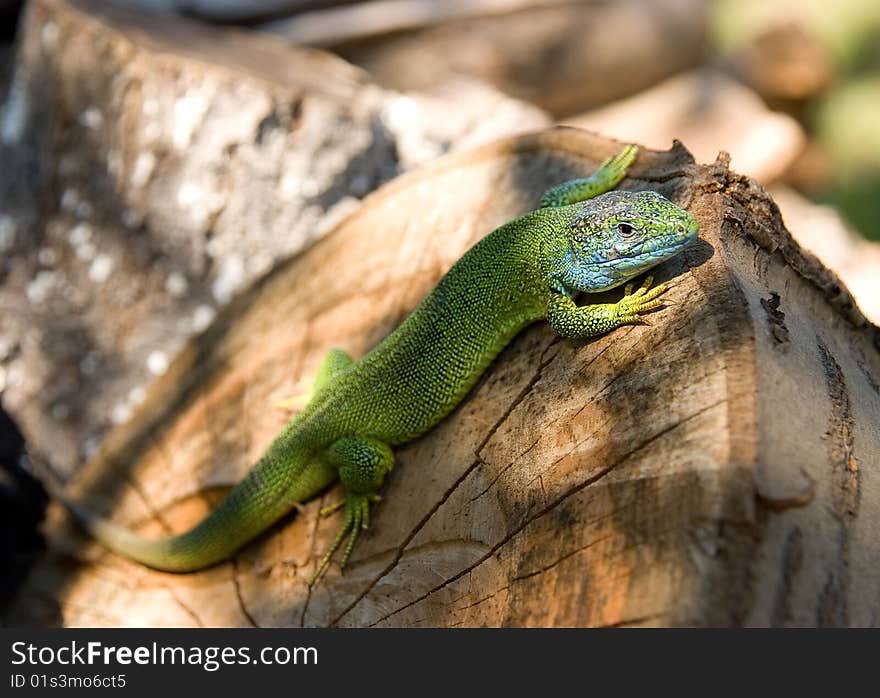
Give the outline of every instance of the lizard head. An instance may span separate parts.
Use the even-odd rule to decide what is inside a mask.
[[[567,249],[560,250],[562,259],[557,261],[554,277],[569,291],[597,292],[609,289],[621,284],[674,255],[697,238],[699,225],[693,216],[654,191],[631,192],[613,191],[596,197],[573,208],[573,217],[568,220],[564,235]]]

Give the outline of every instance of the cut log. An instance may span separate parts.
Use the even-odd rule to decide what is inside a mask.
[[[800,246],[820,259],[822,263],[842,280],[867,319],[875,324],[880,323],[880,278],[876,272],[880,267],[880,243],[867,240],[851,227],[840,213],[832,206],[814,203],[791,188],[776,184],[770,190],[770,194],[779,207],[786,225]]]
[[[517,98],[537,105],[560,118],[636,93],[675,73],[695,67],[706,57],[709,21],[706,3],[696,0],[621,0],[617,2],[556,0],[515,0],[435,3],[423,0],[391,0],[350,5],[304,14],[262,26],[297,44],[324,46],[366,70],[383,86],[401,90],[425,89],[456,75],[474,76]]]
[[[25,432],[30,449],[67,476],[93,451],[110,427],[129,418],[154,376],[163,372],[186,338],[203,329],[234,294],[284,259],[309,246],[356,206],[359,198],[399,172],[455,148],[545,126],[550,120],[538,110],[472,82],[455,96],[405,96],[378,88],[364,72],[327,53],[290,47],[268,35],[210,27],[178,18],[146,16],[96,2],[33,0],[25,15],[11,93],[0,114],[0,301],[0,330],[0,371],[6,374],[4,404]]]
[[[804,148],[806,139],[802,128],[791,116],[769,110],[756,93],[718,70],[705,68],[675,76],[636,95],[565,120],[565,124],[599,132],[615,138],[642,143],[653,148],[666,148],[676,138],[688,146],[698,162],[712,162],[720,150],[726,150],[731,156],[731,166],[737,171],[755,178],[766,186],[788,170]]]
[[[112,625],[409,626],[866,625],[877,624],[880,503],[880,359],[877,330],[864,320],[837,279],[795,245],[767,194],[751,181],[728,170],[724,161],[702,167],[679,145],[667,152],[642,151],[623,189],[656,189],[690,210],[700,221],[702,242],[655,270],[676,304],[655,315],[652,327],[632,326],[582,344],[561,340],[542,322],[525,331],[501,354],[463,404],[431,433],[400,449],[381,502],[344,575],[334,568],[311,594],[306,583],[341,521],[317,516],[320,507],[339,498],[339,487],[302,507],[227,563],[187,576],[154,572],[105,551],[76,532],[59,507],[53,505],[47,530],[51,550],[32,574],[7,622],[17,624]],[[590,171],[621,145],[582,131],[560,128],[448,157],[386,185],[327,237],[240,298],[157,381],[135,418],[112,433],[73,488],[88,507],[153,535],[187,528],[208,512],[218,488],[241,478],[287,418],[271,405],[314,371],[326,350],[337,345],[360,357],[393,329],[469,246],[499,224],[535,206],[544,188]]]
[[[764,100],[778,108],[797,116],[802,120],[808,116],[807,109],[832,87],[837,77],[831,52],[819,36],[800,23],[793,21],[777,20],[735,49],[729,60],[731,67],[742,80],[758,92]]]

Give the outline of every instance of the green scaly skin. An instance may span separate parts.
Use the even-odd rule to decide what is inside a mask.
[[[331,350],[319,371],[308,404],[281,431],[250,472],[204,520],[188,532],[160,539],[147,539],[70,507],[94,536],[115,551],[151,567],[174,572],[192,571],[221,562],[299,503],[313,497],[339,478],[345,487],[343,527],[315,571],[312,584],[324,573],[334,553],[348,537],[341,564],[346,563],[360,530],[367,527],[371,505],[394,461],[392,448],[416,438],[436,425],[464,398],[499,352],[526,326],[545,317],[556,332],[572,339],[602,334],[623,325],[644,322],[640,314],[662,305],[663,285],[650,288],[650,276],[635,293],[629,284],[619,303],[577,306],[573,299],[579,292],[597,292],[618,286],[673,255],[698,237],[695,218],[654,192],[609,192],[623,178],[638,149],[633,145],[605,161],[592,177],[562,184],[545,193],[540,208],[498,228],[475,245],[450,270],[403,324],[358,362],[340,350]]]

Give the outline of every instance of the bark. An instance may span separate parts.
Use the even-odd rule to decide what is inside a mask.
[[[877,623],[880,492],[877,479],[880,360],[877,329],[866,323],[837,279],[793,242],[769,196],[752,181],[729,171],[724,160],[702,167],[679,145],[667,152],[642,152],[623,188],[658,190],[692,211],[701,224],[701,242],[656,270],[658,280],[671,280],[674,305],[653,316],[653,326],[627,327],[583,344],[561,340],[542,322],[525,331],[501,354],[466,401],[434,431],[401,449],[379,506],[344,575],[334,568],[312,594],[305,583],[340,522],[338,515],[320,520],[317,510],[340,495],[338,487],[308,503],[226,564],[191,575],[158,574],[110,554],[81,536],[53,506],[47,530],[51,549],[33,573],[7,623],[76,625],[607,626],[640,625],[872,625]],[[294,390],[333,345],[362,356],[400,322],[464,250],[493,227],[534,206],[545,187],[588,172],[621,145],[575,129],[556,129],[448,157],[386,185],[332,233],[241,297],[180,355],[131,421],[113,432],[73,488],[89,507],[153,534],[183,529],[205,515],[219,487],[240,479],[287,418],[271,404]]]
[[[823,264],[838,276],[852,295],[861,311],[869,321],[875,324],[880,323],[880,278],[877,273],[880,263],[880,243],[868,240],[858,233],[834,207],[812,202],[794,189],[777,183],[768,191],[779,207],[785,222],[798,244],[821,260]]]

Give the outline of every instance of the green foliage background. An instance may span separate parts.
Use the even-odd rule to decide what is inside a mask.
[[[713,36],[718,51],[728,52],[773,24],[792,19],[799,22],[821,40],[830,53],[837,73],[836,84],[808,112],[805,125],[809,134],[821,147],[831,168],[830,181],[824,191],[808,192],[815,199],[836,206],[854,227],[869,239],[880,240],[880,0],[716,0],[713,9]]]

